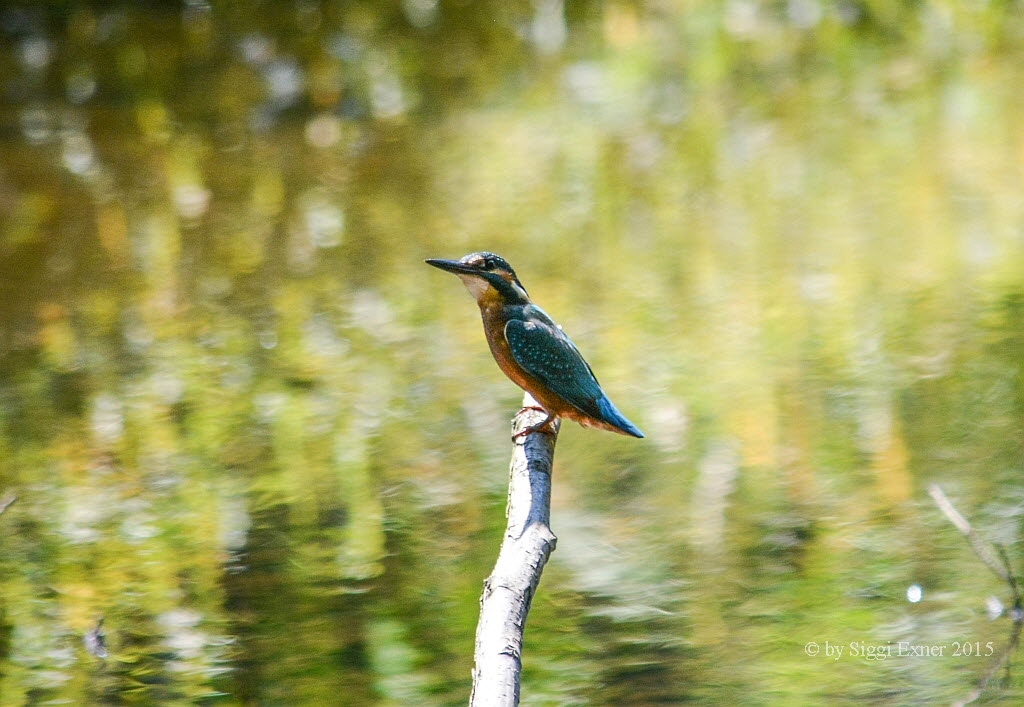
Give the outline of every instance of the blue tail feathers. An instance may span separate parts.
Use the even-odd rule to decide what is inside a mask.
[[[643,439],[644,435],[640,430],[621,414],[611,401],[605,395],[597,400],[597,406],[601,413],[601,419],[619,429],[626,434]]]

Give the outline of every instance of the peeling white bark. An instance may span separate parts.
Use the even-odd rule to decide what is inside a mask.
[[[485,581],[476,636],[471,707],[502,707],[519,705],[522,641],[527,615],[544,566],[555,547],[556,539],[549,526],[552,461],[558,428],[556,419],[551,425],[554,434],[537,432],[515,439],[510,474],[506,530],[494,570]],[[522,411],[513,421],[513,434],[546,418],[543,412],[531,409]],[[524,407],[537,405],[527,393],[523,402]]]

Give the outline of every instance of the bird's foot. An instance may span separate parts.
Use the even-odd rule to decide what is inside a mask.
[[[545,434],[554,435],[555,432],[550,425],[556,416],[537,406],[528,406],[523,408],[520,412],[531,409],[538,410],[547,413],[547,417],[539,423],[525,428],[516,433],[512,437],[513,441],[520,437],[525,436],[534,432],[539,432]]]

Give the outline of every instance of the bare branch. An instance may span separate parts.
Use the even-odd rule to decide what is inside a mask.
[[[515,439],[510,474],[506,530],[494,569],[484,583],[476,640],[471,707],[511,707],[519,704],[522,644],[526,618],[544,566],[557,541],[549,526],[552,462],[558,427],[557,419],[552,425],[553,433],[536,432]],[[523,401],[524,408],[513,421],[513,433],[518,432],[528,426],[540,423],[545,417],[544,413],[527,407],[537,404],[527,393]]]

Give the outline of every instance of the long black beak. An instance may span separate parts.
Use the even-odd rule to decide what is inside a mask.
[[[478,275],[480,274],[478,269],[455,260],[435,259],[426,259],[424,262],[430,265],[454,274],[463,274]]]

